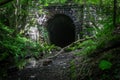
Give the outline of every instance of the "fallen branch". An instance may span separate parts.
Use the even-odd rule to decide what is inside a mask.
[[[64,52],[64,50],[68,48],[74,44],[79,43],[77,42],[82,42],[86,40],[93,39],[94,37],[93,35],[92,37],[84,38],[85,39],[80,39],[74,42],[67,46],[63,48],[56,54],[47,58],[47,59],[51,59],[56,57],[60,54]]]

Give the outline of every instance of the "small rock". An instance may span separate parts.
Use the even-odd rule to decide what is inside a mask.
[[[52,60],[50,59],[45,59],[43,62],[43,66],[47,66],[48,64],[52,63]]]
[[[26,68],[34,68],[36,65],[37,61],[33,58],[29,59],[26,65]]]

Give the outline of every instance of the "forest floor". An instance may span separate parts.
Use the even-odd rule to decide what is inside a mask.
[[[24,69],[17,71],[13,70],[9,75],[9,76],[7,80],[120,80],[120,56],[119,51],[120,53],[120,47],[118,46],[119,47],[115,47],[109,50],[105,51],[100,54],[96,54],[96,56],[89,56],[89,57],[85,55],[81,55],[79,56],[75,54],[79,52],[82,50],[77,50],[69,52],[62,51],[60,54],[54,57],[41,59],[36,60],[35,58],[31,58],[26,61],[28,61],[27,64]],[[109,68],[105,70],[101,70],[99,67],[100,62],[106,60],[108,60],[112,63],[111,68]],[[60,52],[57,52],[52,55],[58,54]],[[106,63],[104,63],[108,65],[110,64]],[[106,67],[105,65],[102,66]]]
[[[75,59],[79,58],[77,57],[79,56],[75,56],[75,53],[79,52],[79,50],[75,50],[77,51],[66,52],[62,51],[60,54],[55,57],[48,59],[49,58],[45,59],[41,59],[37,60],[34,58],[32,58],[28,59],[28,62],[24,69],[17,72],[15,72],[13,71],[10,75],[8,79],[9,80],[72,80],[70,76],[71,74],[70,69],[72,60]]]
[[[96,54],[96,56],[92,56],[90,57],[83,55],[81,55],[79,56],[75,54],[79,52],[82,50],[77,50],[69,52],[62,51],[60,54],[54,57],[50,58],[39,59],[37,60],[34,58],[30,58],[27,60],[27,64],[24,68],[24,69],[17,71],[13,70],[9,75],[8,79],[6,80],[92,80],[120,80],[120,56],[119,51],[120,53],[120,47],[115,47],[107,51],[103,52],[100,54]],[[109,60],[110,61],[112,65],[111,68],[109,68],[105,70],[101,70],[99,67],[100,62],[105,60]],[[52,54],[54,55],[58,53],[60,53],[59,52]],[[106,63],[106,64],[110,65],[107,63]],[[105,64],[104,67],[106,67]]]
[[[120,39],[118,38],[117,40],[111,41],[105,45],[104,44],[104,48],[101,48],[89,55],[84,55],[82,54],[78,56],[78,55],[75,54],[78,53],[83,49],[81,49],[68,52],[65,51],[64,48],[59,51],[55,51],[52,55],[52,52],[51,55],[44,58],[36,59],[34,57],[27,59],[27,63],[25,67],[21,70],[15,71],[17,70],[12,70],[9,75],[7,80],[120,80]]]

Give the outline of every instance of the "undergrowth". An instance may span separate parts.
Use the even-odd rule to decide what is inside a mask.
[[[0,79],[2,79],[2,78],[7,76],[8,71],[13,68],[17,68],[20,69],[24,68],[24,67],[26,63],[26,57],[29,55],[33,57],[35,57],[39,58],[40,55],[44,53],[50,53],[54,48],[55,50],[55,46],[54,45],[50,45],[44,44],[42,45],[39,43],[34,42],[26,38],[22,35],[18,34],[16,36],[13,34],[14,30],[9,28],[10,27],[3,25],[1,22],[0,24],[0,72],[1,70],[0,75]]]
[[[115,68],[117,65],[116,66],[115,61],[112,61],[113,58],[111,60],[111,55],[108,53],[111,49],[111,48],[115,49],[113,48],[117,46],[116,45],[118,46],[120,42],[120,36],[119,34],[115,34],[114,31],[115,29],[112,24],[106,24],[108,23],[103,24],[104,28],[102,28],[102,29],[98,31],[98,33],[94,35],[96,37],[93,39],[86,40],[82,42],[76,43],[76,45],[72,46],[72,47],[76,48],[73,50],[80,49],[80,52],[76,53],[75,55],[76,55],[80,56],[81,54],[86,56],[87,57],[85,61],[89,60],[90,59],[89,63],[86,64],[89,64],[83,67],[87,70],[90,70],[86,68],[89,66],[91,66],[91,70],[92,71],[87,71],[90,73],[87,73],[86,76],[89,75],[87,76],[89,77],[84,79],[92,80],[90,79],[94,80],[98,78],[96,77],[100,74],[102,74],[100,79],[102,80],[109,79],[110,79],[110,76],[108,72],[111,71],[112,71],[113,65],[113,63]],[[81,66],[85,64],[86,63],[81,62],[80,67],[81,69]],[[96,75],[93,76],[94,72],[96,72],[99,71],[97,75],[97,72]],[[107,56],[108,56],[110,57],[106,59],[105,52]],[[81,78],[84,77],[82,78],[86,77],[84,76],[83,77],[80,73]],[[94,68],[98,71],[94,71],[93,67]],[[91,57],[90,57],[91,55],[95,55]],[[120,61],[116,61],[116,64],[118,62]],[[120,72],[116,73],[118,77],[118,73]],[[112,77],[115,78],[115,75]],[[70,48],[68,49],[72,49],[74,48]],[[76,71],[74,70],[72,69],[72,71]],[[119,69],[114,68],[117,70]],[[83,72],[82,74],[84,74]],[[113,54],[112,56],[113,57]],[[93,72],[92,70],[93,69]],[[113,72],[114,74],[114,71]]]

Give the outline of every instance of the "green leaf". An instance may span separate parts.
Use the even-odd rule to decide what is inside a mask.
[[[112,67],[112,63],[106,60],[101,60],[99,64],[99,68],[102,70],[106,70],[111,68]]]

